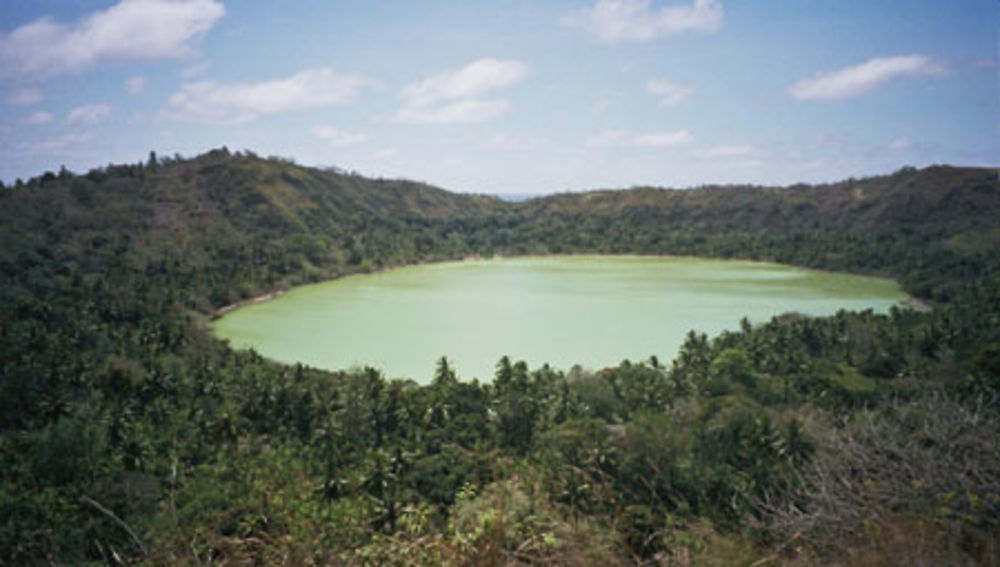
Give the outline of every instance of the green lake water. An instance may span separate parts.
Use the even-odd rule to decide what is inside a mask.
[[[367,365],[381,369],[389,377],[407,377],[423,383],[430,382],[437,359],[446,355],[462,379],[491,380],[496,362],[504,355],[528,362],[532,369],[546,362],[563,370],[577,363],[590,370],[615,365],[625,359],[640,361],[655,355],[666,363],[674,357],[690,329],[714,335],[725,329],[737,329],[742,316],[757,324],[788,311],[814,315],[834,314],[838,309],[887,311],[907,298],[891,280],[815,271],[768,263],[682,258],[610,256],[554,256],[455,262],[406,267],[295,288],[277,299],[238,308],[211,323],[215,333],[238,348],[252,347],[267,358],[335,370]]]

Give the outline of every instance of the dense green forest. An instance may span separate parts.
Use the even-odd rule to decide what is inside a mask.
[[[160,158],[77,173],[50,172],[0,192],[0,564],[564,565],[997,564],[1000,556],[1000,196],[996,170],[939,166],[819,186],[652,189],[564,194],[511,204],[489,196],[457,195],[413,181],[374,179],[221,149],[193,158]],[[647,359],[598,370],[529,368],[512,353],[498,361],[492,383],[464,382],[442,357],[429,384],[387,379],[371,368],[333,372],[275,363],[211,338],[204,324],[219,308],[270,290],[394,266],[479,255],[576,252],[698,255],[771,260],[809,267],[887,275],[933,308],[812,318],[791,314],[714,337],[691,333],[674,360]]]

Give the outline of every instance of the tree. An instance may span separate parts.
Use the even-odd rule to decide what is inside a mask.
[[[735,348],[729,348],[718,354],[711,362],[709,373],[709,378],[705,386],[709,393],[716,395],[729,393],[732,384],[738,384],[749,390],[753,389],[756,383],[752,370],[750,358],[743,349]]]
[[[437,362],[437,366],[432,384],[436,387],[444,387],[453,384],[457,382],[457,376],[450,366],[446,357],[442,356]]]
[[[494,408],[498,418],[502,444],[515,450],[520,454],[526,454],[530,449],[533,439],[538,406],[531,392],[527,365],[523,360],[511,365],[509,357],[505,356],[498,362],[494,394]]]
[[[497,396],[504,394],[508,390],[513,379],[513,370],[511,362],[508,356],[504,355],[497,364],[494,382],[494,390]]]

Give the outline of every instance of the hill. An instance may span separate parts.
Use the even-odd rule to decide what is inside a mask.
[[[683,191],[647,188],[565,194],[517,202],[453,193],[410,181],[369,179],[221,149],[191,159],[173,158],[96,169],[86,174],[48,173],[0,193],[0,521],[0,563],[206,563],[381,564],[546,562],[557,564],[760,560],[876,564],[917,560],[951,563],[995,561],[1000,513],[997,394],[1000,384],[1000,191],[995,170],[941,166],[819,186],[702,188]],[[492,384],[462,383],[442,358],[431,386],[383,379],[374,369],[333,372],[279,365],[211,339],[203,321],[224,305],[279,287],[404,264],[478,255],[573,252],[679,254],[768,259],[815,267],[892,275],[935,306],[932,312],[849,313],[818,319],[787,316],[712,338],[692,333],[675,361],[632,361],[594,374],[528,366],[504,356]]]
[[[768,230],[777,231],[823,229],[854,231],[918,229],[927,232],[933,230],[952,233],[985,229],[996,231],[995,217],[990,216],[1000,207],[996,170],[942,166],[933,166],[924,169],[904,168],[891,175],[813,186],[802,184],[785,187],[735,186],[712,186],[686,190],[644,188],[573,193],[534,199],[523,209],[528,216],[571,215],[595,215],[632,218],[653,215],[676,226],[707,230]]]
[[[79,262],[88,257],[123,253],[130,265],[155,271],[169,265],[173,276],[185,275],[196,294],[206,294],[210,303],[228,302],[233,294],[269,285],[288,285],[306,278],[331,277],[361,263],[360,257],[370,257],[378,265],[416,259],[425,240],[410,238],[436,220],[480,215],[498,203],[492,198],[455,195],[423,184],[403,181],[370,180],[350,175],[299,167],[285,161],[269,160],[217,150],[190,160],[173,160],[99,169],[82,176],[48,174],[30,181],[26,188],[4,191],[0,206],[5,238],[4,262],[15,262],[18,254],[58,255],[66,262]],[[226,281],[217,285],[199,278],[206,272]]]

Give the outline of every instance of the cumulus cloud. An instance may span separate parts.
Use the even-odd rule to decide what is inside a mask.
[[[21,89],[9,93],[5,99],[7,103],[16,106],[29,106],[39,103],[43,99],[43,95],[41,91],[37,89]]]
[[[90,141],[94,137],[90,134],[85,132],[71,132],[55,138],[31,143],[21,146],[29,151],[48,152],[59,152],[67,149]]]
[[[371,80],[356,74],[341,74],[330,68],[305,69],[287,78],[251,83],[223,83],[211,81],[203,81],[183,84],[170,98],[170,109],[163,114],[167,118],[194,122],[235,124],[255,120],[258,115],[343,104],[353,101],[362,89],[372,84]]]
[[[67,124],[84,124],[93,125],[104,121],[110,115],[112,108],[106,104],[92,104],[72,108],[69,113],[66,120]]]
[[[184,79],[192,79],[203,76],[206,74],[211,66],[211,61],[205,60],[182,69],[181,74]]]
[[[605,97],[592,104],[589,109],[592,114],[603,114],[611,105],[613,101],[609,98]]]
[[[586,145],[593,147],[607,147],[628,145],[629,134],[621,130],[607,130],[589,136],[586,141]]]
[[[566,23],[585,29],[607,44],[628,41],[648,41],[663,36],[670,36],[692,31],[711,32],[718,30],[721,25],[724,13],[721,3],[716,0],[694,0],[693,4],[676,4],[653,8],[651,0],[598,0],[593,6],[574,13],[564,19]]]
[[[753,147],[746,145],[720,145],[696,152],[695,156],[703,158],[725,158],[745,156],[753,152]]]
[[[481,100],[472,99],[468,100],[462,100],[436,107],[424,106],[413,107],[405,106],[396,113],[396,121],[411,124],[453,124],[483,122],[502,115],[509,107],[509,100]]]
[[[138,95],[144,90],[146,83],[145,77],[141,76],[134,76],[126,80],[125,85],[127,92],[132,95]]]
[[[366,135],[359,133],[346,132],[331,126],[325,125],[320,125],[313,128],[313,134],[318,138],[326,141],[335,146],[347,146],[360,144],[365,142],[369,139]]]
[[[668,106],[672,106],[677,104],[689,96],[694,92],[693,88],[676,84],[665,80],[652,80],[647,85],[647,91],[660,99],[661,104]]]
[[[519,81],[525,76],[527,69],[522,63],[516,61],[485,58],[469,64],[458,71],[443,73],[404,87],[402,95],[406,103],[413,106],[427,106],[443,101],[475,97],[494,89],[504,87]]]
[[[818,74],[798,81],[789,88],[790,95],[799,100],[838,100],[858,96],[872,91],[896,79],[918,77],[937,77],[946,73],[946,68],[921,55],[905,55],[870,59],[860,64]]]
[[[394,117],[399,122],[415,124],[446,124],[480,122],[491,119],[504,113],[511,105],[506,99],[484,98],[488,93],[520,82],[527,74],[527,66],[517,61],[485,58],[471,63],[456,71],[442,73],[404,87],[401,93],[403,104]]]
[[[0,77],[45,77],[81,71],[106,61],[151,60],[183,57],[193,53],[195,44],[226,12],[218,0],[122,0],[105,10],[94,12],[73,23],[63,23],[44,17],[0,35]]]
[[[38,111],[24,118],[23,123],[31,125],[43,125],[51,123],[55,120],[55,115],[50,112],[44,111]]]
[[[669,147],[689,143],[693,138],[692,134],[686,130],[650,132],[634,134],[621,130],[608,130],[590,136],[586,141],[587,145],[593,147]]]
[[[633,144],[640,146],[655,147],[663,147],[680,145],[690,142],[693,137],[687,130],[679,130],[678,131],[646,133],[638,135],[632,139]]]
[[[502,134],[494,134],[485,141],[493,148],[502,151],[523,152],[536,151],[546,145],[546,141],[542,137]]]
[[[888,144],[888,148],[895,151],[901,151],[909,149],[913,146],[913,142],[909,138],[904,136],[894,140]]]
[[[989,57],[983,58],[978,58],[971,61],[966,65],[973,69],[993,69],[997,67],[997,60]]]

